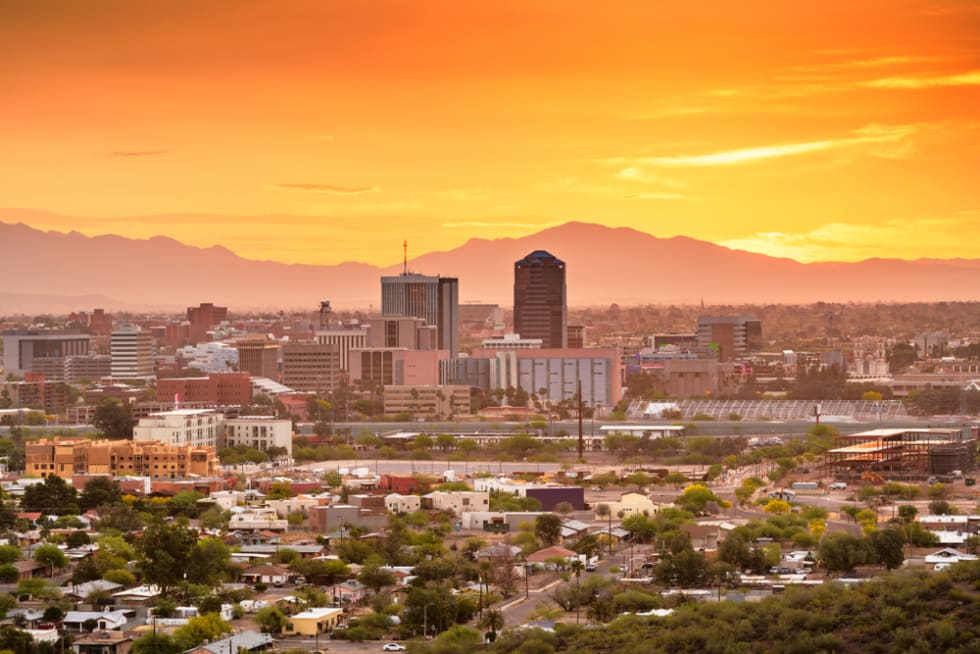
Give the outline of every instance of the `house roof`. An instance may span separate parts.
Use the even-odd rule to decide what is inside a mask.
[[[929,564],[932,563],[951,562],[977,560],[977,556],[959,551],[955,548],[947,547],[925,557],[925,563]]]
[[[191,652],[209,651],[215,654],[226,654],[230,652],[238,652],[242,649],[249,651],[271,647],[275,641],[269,634],[252,631],[243,631],[223,639],[198,646],[186,651]]]
[[[99,579],[72,586],[68,589],[70,594],[81,598],[87,598],[89,594],[99,591],[112,592],[124,587],[122,584],[117,583],[101,579]]]
[[[520,548],[515,546],[503,543],[497,543],[477,552],[475,556],[483,558],[503,556],[516,556],[521,552]]]
[[[344,609],[336,608],[312,608],[305,611],[294,615],[292,619],[312,619],[319,620],[329,616],[341,613]]]
[[[262,575],[288,575],[290,572],[287,567],[270,564],[263,564],[251,567],[243,571],[243,574],[249,575],[253,575],[257,574]]]
[[[550,559],[574,557],[578,555],[574,551],[558,546],[552,546],[538,551],[528,555],[527,560],[530,562],[544,562]]]

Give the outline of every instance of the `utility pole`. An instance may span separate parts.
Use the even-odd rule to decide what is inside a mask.
[[[578,409],[578,457],[580,461],[584,461],[584,448],[583,425],[583,402],[581,386],[581,380],[579,379],[577,383]]]

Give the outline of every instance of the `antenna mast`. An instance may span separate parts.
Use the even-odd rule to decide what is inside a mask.
[[[403,268],[403,275],[407,276],[408,272],[407,267],[407,240],[403,240],[403,255],[404,259]]]

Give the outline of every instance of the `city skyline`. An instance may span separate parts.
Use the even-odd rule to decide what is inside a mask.
[[[172,5],[166,8],[103,0],[78,9],[56,2],[0,3],[0,54],[7,62],[0,99],[0,134],[5,144],[0,220],[54,230],[144,238],[160,234],[197,246],[224,245],[246,258],[302,263],[397,263],[406,238],[410,257],[459,246],[471,238],[521,237],[570,220],[630,227],[662,237],[684,235],[731,247],[804,261],[972,257],[980,234],[980,194],[970,171],[980,169],[980,8],[965,1],[788,4],[771,0],[697,7],[628,2],[600,15],[591,3],[501,5],[387,2],[364,7],[295,2],[289,11],[259,2]]]

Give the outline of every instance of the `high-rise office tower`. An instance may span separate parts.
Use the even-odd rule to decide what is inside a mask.
[[[382,277],[382,317],[395,317],[400,316],[422,318],[429,326],[436,326],[438,349],[449,351],[450,357],[457,358],[459,350],[459,312],[458,279],[445,277],[405,273],[400,275]]]
[[[514,332],[526,339],[542,339],[542,348],[566,348],[567,342],[566,264],[546,251],[536,250],[515,263],[514,294]]]
[[[154,376],[154,361],[152,336],[149,332],[141,330],[138,325],[126,324],[111,333],[111,373],[113,378],[142,378]]]

